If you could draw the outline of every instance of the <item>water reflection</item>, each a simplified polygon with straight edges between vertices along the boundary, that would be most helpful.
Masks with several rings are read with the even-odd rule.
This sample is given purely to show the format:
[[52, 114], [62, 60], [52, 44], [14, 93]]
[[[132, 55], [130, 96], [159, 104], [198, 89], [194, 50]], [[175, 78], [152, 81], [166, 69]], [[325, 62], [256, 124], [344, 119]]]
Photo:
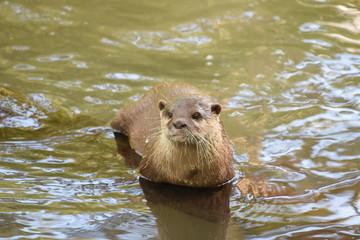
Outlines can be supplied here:
[[223, 186], [212, 189], [198, 189], [183, 187], [167, 184], [161, 184], [148, 181], [140, 177], [140, 184], [144, 192], [147, 203], [156, 219], [158, 229], [158, 233], [161, 239], [226, 239], [226, 235], [228, 224], [230, 217], [229, 200], [232, 187], [232, 184], [227, 184]]

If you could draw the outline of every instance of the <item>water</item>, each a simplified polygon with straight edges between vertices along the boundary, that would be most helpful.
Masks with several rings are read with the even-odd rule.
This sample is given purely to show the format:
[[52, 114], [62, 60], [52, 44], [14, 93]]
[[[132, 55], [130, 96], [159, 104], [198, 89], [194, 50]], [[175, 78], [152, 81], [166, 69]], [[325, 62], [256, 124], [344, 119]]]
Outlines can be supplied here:
[[[29, 1], [0, 1], [0, 62], [1, 108], [7, 111], [0, 114], [0, 239], [274, 239], [360, 239], [360, 113], [360, 41], [360, 6], [357, 0], [304, 0], [290, 1], [268, 0], [183, 1], [179, 2], [159, 1]], [[138, 170], [129, 167], [117, 152], [113, 135], [108, 123], [113, 119], [114, 111], [140, 98], [144, 92], [162, 80], [190, 83], [210, 93], [223, 105], [222, 119], [236, 149], [234, 160], [237, 176], [232, 187], [210, 192], [190, 192], [139, 182]]]

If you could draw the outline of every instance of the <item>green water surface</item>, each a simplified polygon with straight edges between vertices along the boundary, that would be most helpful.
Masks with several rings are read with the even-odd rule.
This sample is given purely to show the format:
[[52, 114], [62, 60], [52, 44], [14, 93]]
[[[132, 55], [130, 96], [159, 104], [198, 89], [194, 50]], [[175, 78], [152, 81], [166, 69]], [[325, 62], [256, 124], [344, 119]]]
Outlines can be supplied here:
[[[180, 1], [80, 0], [74, 1], [12, 0], [0, 2], [0, 131], [0, 239], [270, 239], [360, 239], [360, 2], [356, 0], [217, 0]], [[214, 96], [223, 105], [222, 120], [235, 147], [234, 162], [236, 176], [232, 188], [194, 196], [186, 190], [140, 185], [138, 169], [129, 168], [118, 154], [112, 131], [109, 126], [115, 111], [137, 100], [151, 87], [162, 81], [190, 83]]]

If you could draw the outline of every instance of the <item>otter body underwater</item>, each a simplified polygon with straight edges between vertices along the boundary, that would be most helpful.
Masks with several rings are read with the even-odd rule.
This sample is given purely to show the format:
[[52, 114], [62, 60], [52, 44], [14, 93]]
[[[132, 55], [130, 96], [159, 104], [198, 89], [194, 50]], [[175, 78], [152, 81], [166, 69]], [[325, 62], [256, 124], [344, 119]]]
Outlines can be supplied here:
[[142, 159], [139, 166], [141, 175], [155, 182], [163, 182], [192, 187], [214, 187], [222, 184], [230, 180], [234, 177], [232, 149], [220, 119], [221, 105], [213, 102], [211, 98], [196, 88], [189, 85], [165, 82], [156, 86], [144, 95], [140, 100], [124, 109], [117, 112], [115, 118], [111, 123], [112, 128], [119, 130], [128, 136], [132, 147], [138, 152], [142, 154]]

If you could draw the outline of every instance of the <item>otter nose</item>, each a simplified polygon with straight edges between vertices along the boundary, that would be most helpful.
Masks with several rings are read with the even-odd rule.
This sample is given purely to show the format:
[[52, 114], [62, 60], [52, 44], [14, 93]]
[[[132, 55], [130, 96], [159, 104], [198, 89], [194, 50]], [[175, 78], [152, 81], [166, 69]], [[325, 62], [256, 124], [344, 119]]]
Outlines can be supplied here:
[[186, 127], [188, 125], [182, 121], [179, 120], [175, 122], [174, 121], [173, 126], [177, 129], [181, 129]]

